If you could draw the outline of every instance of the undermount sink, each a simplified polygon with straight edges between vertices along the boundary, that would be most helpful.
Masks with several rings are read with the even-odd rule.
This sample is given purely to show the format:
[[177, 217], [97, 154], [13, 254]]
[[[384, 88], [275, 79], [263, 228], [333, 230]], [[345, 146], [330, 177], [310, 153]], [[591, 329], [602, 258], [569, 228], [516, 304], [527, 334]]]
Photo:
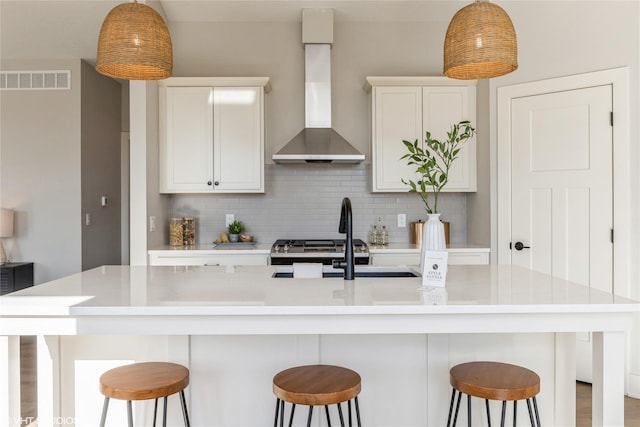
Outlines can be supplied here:
[[[355, 268], [355, 278], [399, 278], [420, 277], [419, 273], [413, 269], [408, 267], [387, 267], [365, 266], [357, 266]], [[273, 278], [293, 278], [294, 276], [293, 266], [286, 266], [284, 267], [279, 267], [272, 275]], [[344, 272], [340, 269], [335, 269], [329, 266], [324, 266], [322, 273], [322, 278], [339, 278], [344, 277]]]

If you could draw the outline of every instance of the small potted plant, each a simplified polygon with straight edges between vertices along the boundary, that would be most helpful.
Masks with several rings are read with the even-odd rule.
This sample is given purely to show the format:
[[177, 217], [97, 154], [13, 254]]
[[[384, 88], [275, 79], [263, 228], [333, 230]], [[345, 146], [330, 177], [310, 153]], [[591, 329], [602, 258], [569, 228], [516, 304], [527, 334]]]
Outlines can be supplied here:
[[229, 224], [228, 227], [229, 237], [229, 241], [234, 243], [238, 241], [239, 235], [245, 228], [244, 224], [241, 221], [235, 220]]
[[452, 125], [450, 130], [447, 134], [447, 139], [442, 141], [432, 138], [431, 133], [427, 131], [423, 147], [417, 139], [413, 142], [402, 140], [409, 152], [400, 158], [407, 161], [407, 165], [416, 167], [415, 171], [418, 176], [418, 181], [401, 179], [403, 183], [409, 186], [409, 192], [418, 193], [424, 203], [429, 222], [441, 229], [442, 238], [440, 243], [440, 238], [427, 238], [429, 224], [425, 224], [425, 234], [423, 240], [423, 244], [436, 241], [435, 247], [429, 249], [434, 250], [444, 250], [444, 228], [439, 220], [438, 203], [438, 195], [448, 182], [450, 168], [453, 162], [459, 155], [463, 143], [472, 138], [475, 131], [470, 122], [465, 120]]

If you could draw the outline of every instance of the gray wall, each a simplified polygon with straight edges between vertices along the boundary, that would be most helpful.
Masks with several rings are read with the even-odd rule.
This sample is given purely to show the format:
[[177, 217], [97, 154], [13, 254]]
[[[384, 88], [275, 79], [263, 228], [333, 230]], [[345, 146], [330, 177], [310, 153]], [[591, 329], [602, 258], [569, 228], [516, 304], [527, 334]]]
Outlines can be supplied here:
[[[101, 75], [90, 65], [82, 60], [81, 67], [81, 173], [82, 213], [91, 217], [91, 224], [82, 226], [82, 270], [107, 264], [120, 264], [121, 259], [120, 234], [121, 216], [120, 171], [121, 85], [113, 79]], [[108, 196], [108, 206], [101, 206], [101, 196]]]
[[[0, 162], [0, 206], [16, 209], [16, 237], [6, 240], [5, 248], [13, 261], [34, 261], [35, 284], [51, 280], [99, 265], [120, 263], [120, 98], [121, 88], [117, 82], [99, 75], [89, 65], [78, 59], [70, 60], [3, 60], [3, 70], [71, 70], [71, 90], [4, 91], [1, 95]], [[110, 197], [109, 207], [100, 207], [100, 196], [104, 194]], [[84, 226], [84, 213], [91, 213], [91, 226]]]
[[3, 70], [36, 70], [40, 69], [71, 70], [71, 90], [27, 91], [2, 91], [0, 98], [1, 105], [0, 124], [0, 206], [16, 210], [16, 237], [6, 240], [5, 248], [11, 259], [17, 261], [31, 261], [35, 263], [35, 282], [40, 283], [80, 271], [81, 267], [81, 173], [80, 98], [81, 94], [80, 60], [27, 61], [3, 61]]

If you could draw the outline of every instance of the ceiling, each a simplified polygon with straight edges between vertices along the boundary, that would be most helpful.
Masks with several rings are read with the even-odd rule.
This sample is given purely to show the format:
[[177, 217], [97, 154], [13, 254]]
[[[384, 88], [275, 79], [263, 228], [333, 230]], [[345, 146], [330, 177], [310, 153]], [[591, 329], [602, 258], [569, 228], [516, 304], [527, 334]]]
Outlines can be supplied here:
[[[0, 59], [33, 59], [78, 58], [94, 61], [99, 30], [104, 18], [112, 8], [127, 0], [0, 0]], [[171, 23], [180, 22], [296, 22], [301, 20], [301, 9], [306, 8], [334, 8], [336, 22], [363, 21], [427, 21], [449, 19], [456, 10], [471, 2], [468, 0], [246, 0], [147, 0], [146, 3], [157, 9], [166, 19], [171, 31]]]

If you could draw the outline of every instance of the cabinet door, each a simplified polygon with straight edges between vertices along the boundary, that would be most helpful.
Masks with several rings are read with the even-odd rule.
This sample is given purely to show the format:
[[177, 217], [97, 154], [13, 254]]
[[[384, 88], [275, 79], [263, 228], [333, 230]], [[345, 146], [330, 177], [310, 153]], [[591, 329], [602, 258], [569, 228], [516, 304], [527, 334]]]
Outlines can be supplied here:
[[264, 145], [262, 115], [262, 87], [227, 87], [214, 89], [214, 192], [264, 192]]
[[160, 93], [161, 112], [160, 123], [160, 147], [161, 171], [160, 182], [161, 192], [211, 191], [212, 187], [213, 171], [213, 89], [208, 87], [168, 87]]
[[[432, 137], [441, 140], [446, 138], [446, 132], [450, 130], [451, 125], [463, 120], [470, 120], [475, 126], [475, 86], [379, 86], [373, 88], [372, 113], [373, 120], [372, 139], [373, 183], [372, 187], [374, 192], [407, 192], [409, 187], [402, 183], [401, 178], [416, 179], [415, 166], [406, 166], [406, 160], [399, 160], [407, 151], [402, 141], [419, 139], [423, 144], [426, 130], [432, 133]], [[453, 164], [449, 174], [449, 183], [442, 191], [458, 192], [463, 191], [476, 191], [476, 143], [475, 138], [465, 143], [458, 157]]]
[[400, 159], [407, 152], [402, 140], [412, 141], [422, 138], [422, 122], [423, 118], [422, 105], [422, 89], [418, 87], [390, 87], [382, 86], [373, 88], [373, 127], [372, 131], [373, 137], [372, 159], [373, 165], [373, 191], [408, 191], [408, 187], [403, 184], [401, 179], [406, 178], [415, 179], [414, 168], [406, 165], [406, 161]]
[[[475, 128], [475, 98], [473, 94], [475, 90], [466, 86], [423, 87], [423, 112], [422, 123], [424, 132], [429, 131], [432, 137], [441, 141], [445, 140], [452, 124], [458, 123], [462, 120], [470, 120]], [[475, 138], [465, 142], [459, 156], [453, 163], [449, 172], [449, 181], [442, 191], [476, 191], [476, 143]]]

